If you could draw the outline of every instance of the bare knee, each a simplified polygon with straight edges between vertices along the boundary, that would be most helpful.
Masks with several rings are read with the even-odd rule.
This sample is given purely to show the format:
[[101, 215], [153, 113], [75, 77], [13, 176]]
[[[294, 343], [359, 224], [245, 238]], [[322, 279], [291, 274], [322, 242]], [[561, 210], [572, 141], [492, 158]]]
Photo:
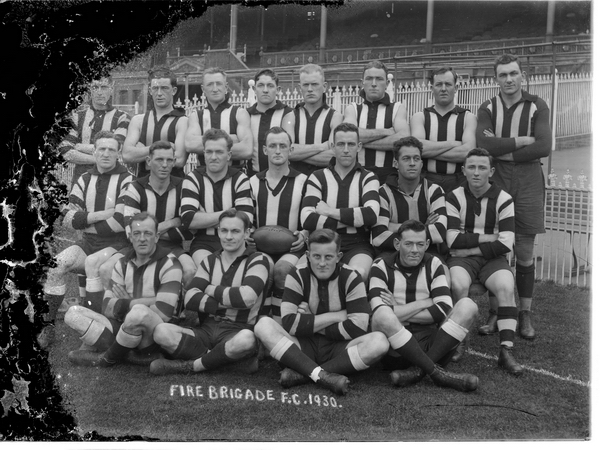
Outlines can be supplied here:
[[138, 304], [133, 306], [127, 314], [123, 323], [123, 327], [129, 327], [141, 325], [145, 324], [149, 322], [151, 317], [152, 311], [145, 305]]
[[383, 333], [388, 337], [396, 333], [401, 326], [400, 322], [395, 315], [392, 309], [386, 306], [381, 306], [376, 309], [373, 314], [372, 318], [372, 322], [371, 326], [374, 331], [379, 331]]
[[454, 313], [456, 312], [459, 316], [465, 320], [469, 321], [475, 319], [479, 313], [479, 309], [477, 305], [471, 298], [467, 297], [463, 297], [457, 302], [453, 308], [452, 312]]
[[238, 355], [244, 355], [253, 353], [257, 349], [256, 342], [256, 338], [253, 332], [249, 330], [242, 330], [232, 339], [226, 343], [226, 347], [227, 353]]

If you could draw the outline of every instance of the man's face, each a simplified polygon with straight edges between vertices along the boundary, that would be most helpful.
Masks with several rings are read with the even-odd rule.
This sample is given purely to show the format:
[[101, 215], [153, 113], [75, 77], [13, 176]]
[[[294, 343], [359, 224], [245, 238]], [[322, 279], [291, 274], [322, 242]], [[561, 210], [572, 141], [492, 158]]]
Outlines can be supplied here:
[[95, 146], [94, 155], [98, 169], [102, 172], [106, 172], [112, 170], [116, 166], [118, 155], [119, 144], [117, 140], [113, 138], [101, 138], [96, 141]]
[[316, 277], [321, 280], [328, 280], [334, 272], [338, 263], [342, 257], [342, 253], [338, 251], [335, 242], [330, 243], [323, 244], [317, 243], [311, 243], [307, 252], [307, 256], [312, 270]]
[[227, 83], [226, 79], [224, 75], [220, 73], [213, 74], [208, 74], [204, 75], [202, 88], [207, 99], [210, 102], [217, 105], [221, 103], [225, 100], [227, 89]]
[[113, 91], [113, 86], [106, 77], [101, 79], [92, 81], [90, 88], [92, 103], [94, 107], [99, 107], [106, 106], [110, 99], [112, 95]]
[[279, 167], [288, 163], [291, 147], [290, 141], [288, 135], [285, 133], [280, 133], [276, 134], [270, 133], [267, 137], [265, 145], [263, 149], [264, 153], [267, 155], [269, 163]]
[[225, 169], [228, 165], [228, 163], [231, 158], [231, 153], [228, 148], [226, 140], [223, 138], [216, 140], [207, 140], [204, 147], [204, 154], [207, 171], [214, 173], [219, 173]]
[[356, 162], [356, 158], [358, 151], [362, 148], [362, 144], [358, 142], [358, 135], [354, 132], [348, 132], [340, 131], [334, 134], [334, 138], [333, 149], [336, 160], [336, 164], [348, 168], [353, 167]]
[[152, 255], [156, 248], [159, 238], [154, 221], [147, 217], [144, 221], [133, 221], [131, 224], [131, 231], [130, 240], [133, 246], [135, 252], [138, 257], [143, 257]]
[[324, 93], [327, 87], [327, 84], [320, 73], [316, 72], [310, 73], [300, 73], [300, 87], [302, 95], [306, 104], [315, 104], [321, 101]]
[[153, 176], [161, 180], [169, 178], [171, 172], [175, 161], [173, 149], [155, 149], [152, 154], [146, 158], [148, 165]]
[[225, 252], [235, 252], [245, 247], [245, 242], [249, 235], [249, 230], [244, 228], [244, 222], [240, 219], [236, 217], [230, 218], [226, 217], [220, 221], [218, 231], [219, 236], [222, 247]]
[[256, 82], [255, 88], [256, 90], [257, 102], [268, 107], [272, 107], [276, 103], [277, 95], [279, 91], [279, 88], [273, 78], [267, 75], [261, 75]]
[[433, 80], [432, 91], [436, 105], [447, 106], [453, 102], [456, 90], [453, 73], [449, 71], [442, 74], [434, 75]]
[[485, 156], [471, 156], [467, 158], [463, 167], [463, 172], [467, 180], [469, 187], [473, 190], [477, 190], [486, 186], [494, 172], [494, 168], [491, 167], [489, 158]]
[[501, 92], [507, 95], [512, 95], [520, 91], [523, 79], [523, 72], [520, 70], [517, 62], [513, 61], [512, 63], [499, 65], [496, 69], [496, 79], [500, 87]]
[[394, 239], [394, 245], [399, 254], [401, 265], [407, 267], [412, 267], [416, 266], [421, 262], [426, 251], [429, 245], [429, 240], [427, 239], [425, 230], [419, 232], [412, 230], [405, 230], [402, 234], [400, 239]]
[[386, 75], [385, 70], [376, 68], [370, 68], [365, 71], [363, 77], [363, 87], [367, 100], [373, 102], [382, 99], [384, 96], [386, 88]]
[[150, 83], [150, 92], [155, 106], [161, 108], [167, 108], [171, 106], [173, 102], [173, 98], [176, 92], [177, 88], [172, 86], [169, 78], [153, 78]]
[[420, 177], [423, 164], [419, 148], [404, 146], [399, 149], [398, 170], [399, 178], [406, 180], [414, 180]]

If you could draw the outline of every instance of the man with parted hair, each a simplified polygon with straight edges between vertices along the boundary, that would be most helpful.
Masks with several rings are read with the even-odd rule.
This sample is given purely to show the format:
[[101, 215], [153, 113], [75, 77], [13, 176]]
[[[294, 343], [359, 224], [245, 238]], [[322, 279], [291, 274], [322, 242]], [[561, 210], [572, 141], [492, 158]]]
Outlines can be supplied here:
[[364, 68], [363, 72], [362, 89], [359, 95], [364, 99], [362, 104], [352, 103], [345, 108], [343, 120], [359, 127], [359, 137], [364, 149], [358, 153], [358, 160], [366, 169], [376, 173], [380, 183], [384, 183], [388, 175], [395, 172], [393, 165], [393, 143], [400, 138], [410, 135], [406, 107], [399, 102], [394, 102], [386, 92], [388, 68], [381, 61], [375, 60], [368, 63]]
[[418, 382], [427, 374], [437, 385], [467, 392], [478, 388], [478, 379], [475, 375], [451, 373], [443, 369], [450, 361], [457, 347], [466, 337], [470, 327], [478, 314], [478, 307], [469, 297], [463, 297], [453, 306], [449, 285], [442, 261], [436, 256], [425, 253], [430, 242], [427, 237], [425, 225], [417, 220], [410, 219], [402, 223], [394, 240], [396, 252], [376, 260], [371, 268], [369, 280], [369, 300], [373, 311], [371, 323], [372, 329], [383, 332], [388, 338], [390, 349], [382, 361], [385, 368], [392, 369], [391, 378], [394, 385], [402, 387]]
[[180, 215], [183, 229], [191, 231], [196, 234], [190, 245], [190, 252], [196, 266], [207, 256], [221, 248], [221, 241], [217, 233], [220, 214], [227, 210], [234, 209], [244, 212], [252, 222], [254, 213], [248, 177], [240, 170], [229, 166], [232, 154], [233, 141], [225, 131], [218, 129], [208, 129], [202, 137], [206, 166], [199, 166], [187, 175], [183, 182]]
[[179, 298], [181, 290], [182, 268], [176, 257], [165, 248], [158, 247], [158, 223], [155, 217], [147, 212], [142, 212], [132, 216], [129, 236], [132, 247], [116, 264], [113, 270], [110, 286], [104, 296], [101, 314], [84, 307], [72, 306], [65, 315], [65, 323], [79, 334], [84, 345], [81, 349], [70, 352], [68, 358], [75, 365], [108, 367], [128, 360], [135, 363], [148, 365], [153, 358], [159, 357], [153, 338], [154, 328], [160, 323], [173, 321], [179, 308]]
[[358, 272], [340, 262], [342, 255], [340, 251], [341, 239], [337, 233], [329, 229], [321, 229], [310, 233], [307, 252], [308, 264], [299, 266], [287, 276], [281, 307], [282, 325], [268, 317], [261, 317], [255, 327], [255, 334], [272, 356], [286, 367], [281, 373], [280, 384], [287, 388], [313, 381], [340, 395], [346, 394], [349, 386], [347, 375], [367, 369], [381, 358], [388, 350], [387, 340], [383, 334], [378, 332], [368, 332], [369, 315], [370, 311], [366, 296], [365, 284]]
[[361, 166], [355, 158], [362, 148], [362, 144], [359, 140], [359, 130], [355, 124], [343, 123], [334, 128], [332, 145], [335, 157], [331, 160], [328, 167], [314, 172], [307, 180], [306, 193], [302, 201], [301, 220], [304, 230], [312, 231], [323, 228], [328, 228], [338, 232], [342, 238], [341, 250], [343, 254], [342, 262], [357, 270], [365, 280], [374, 257], [374, 251], [370, 241], [370, 229], [376, 223], [379, 212], [379, 183], [375, 175]]
[[477, 147], [468, 153], [463, 166], [463, 170], [467, 183], [447, 194], [446, 203], [448, 222], [446, 241], [450, 249], [450, 256], [448, 260], [452, 281], [452, 291], [455, 299], [461, 299], [468, 296], [470, 285], [477, 279], [498, 299], [497, 322], [500, 338], [499, 367], [511, 374], [517, 376], [523, 375], [523, 368], [515, 359], [512, 353], [517, 322], [517, 310], [514, 294], [514, 277], [506, 257], [512, 250], [515, 233], [515, 214], [513, 198], [490, 179], [495, 170], [492, 164], [492, 158], [488, 151]]
[[[57, 265], [49, 270], [44, 286], [44, 296], [49, 306], [48, 320], [53, 321], [66, 293], [66, 283], [65, 276], [68, 272], [87, 273], [86, 288], [92, 283], [98, 282], [97, 273], [88, 272], [86, 262], [89, 255], [101, 254], [105, 261], [127, 244], [123, 221], [123, 204], [117, 201], [133, 177], [118, 161], [119, 143], [113, 132], [103, 130], [94, 135], [94, 149], [95, 166], [79, 177], [71, 190], [69, 201], [63, 221], [64, 225], [83, 232], [81, 240], [59, 253], [56, 257]], [[54, 334], [54, 326], [47, 326], [38, 337], [39, 345], [46, 348], [52, 341]], [[91, 305], [89, 298], [84, 304], [95, 310], [100, 311], [99, 301]]]
[[461, 170], [461, 166], [468, 151], [476, 146], [475, 133], [477, 125], [476, 116], [469, 111], [455, 104], [458, 75], [451, 67], [443, 67], [433, 71], [431, 78], [431, 88], [435, 104], [411, 116], [410, 124], [411, 134], [420, 140], [423, 145], [423, 174], [429, 181], [442, 187], [445, 192], [449, 192], [459, 186], [464, 180]]
[[177, 89], [177, 79], [174, 73], [167, 68], [157, 68], [149, 71], [149, 90], [152, 101], [152, 108], [145, 113], [134, 116], [129, 127], [123, 150], [123, 158], [126, 163], [137, 163], [136, 177], [140, 178], [149, 174], [149, 169], [146, 164], [149, 148], [152, 143], [159, 140], [165, 140], [171, 143], [175, 151], [175, 162], [172, 174], [181, 178], [185, 176], [183, 169], [187, 160], [184, 138], [188, 124], [188, 119], [183, 109], [176, 109], [173, 105], [173, 99]]
[[224, 130], [232, 140], [231, 157], [232, 165], [239, 168], [244, 167], [246, 162], [252, 155], [252, 136], [249, 116], [246, 110], [238, 106], [229, 103], [227, 76], [224, 70], [218, 67], [210, 67], [204, 70], [202, 87], [207, 103], [207, 107], [200, 110], [193, 111], [189, 117], [188, 129], [185, 136], [186, 151], [198, 154], [198, 165], [205, 166], [205, 159], [202, 135], [211, 128]]
[[[500, 90], [498, 95], [484, 102], [480, 107], [477, 114], [478, 120], [476, 136], [477, 145], [488, 150], [493, 157], [496, 168], [492, 180], [514, 198], [515, 218], [516, 283], [520, 306], [519, 319], [519, 333], [522, 338], [531, 340], [535, 338], [535, 331], [532, 324], [531, 309], [535, 278], [534, 247], [536, 234], [545, 233], [545, 214], [544, 210], [545, 192], [545, 184], [540, 159], [549, 155], [552, 141], [548, 107], [544, 100], [523, 90], [522, 83], [524, 76], [519, 59], [515, 55], [505, 54], [498, 57], [494, 63], [494, 71]], [[496, 312], [497, 305], [490, 304], [490, 315], [485, 333], [493, 332], [498, 328], [496, 323], [498, 316]]]
[[251, 176], [268, 168], [268, 159], [263, 150], [265, 143], [266, 132], [273, 127], [282, 126], [283, 118], [293, 109], [277, 100], [277, 95], [280, 91], [278, 75], [272, 70], [273, 69], [260, 69], [254, 76], [256, 96], [257, 102], [247, 109], [250, 116], [251, 129], [253, 137], [253, 148], [251, 164], [249, 165], [247, 173]]
[[425, 224], [426, 237], [429, 241], [428, 251], [440, 255], [437, 245], [442, 244], [445, 240], [447, 219], [446, 215], [444, 191], [441, 187], [420, 176], [423, 165], [422, 153], [423, 147], [419, 139], [410, 136], [398, 140], [394, 144], [395, 150], [394, 154], [397, 167], [397, 173], [389, 176], [386, 181], [379, 189], [380, 205], [380, 210], [377, 223], [372, 229], [372, 242], [375, 249], [380, 253], [396, 253], [395, 241], [399, 229], [404, 222], [410, 219], [417, 220]]
[[290, 154], [291, 167], [307, 175], [311, 174], [316, 170], [327, 166], [334, 154], [329, 143], [332, 139], [332, 130], [343, 121], [343, 115], [326, 104], [327, 83], [323, 69], [315, 64], [307, 64], [300, 68], [299, 73], [300, 81], [299, 85], [304, 101], [296, 106], [292, 112], [286, 115], [283, 121], [283, 127], [292, 137], [294, 151]]
[[168, 359], [157, 359], [150, 364], [150, 373], [157, 375], [176, 373], [192, 373], [210, 370], [242, 360], [247, 360], [242, 368], [247, 374], [258, 371], [258, 361], [255, 355], [257, 348], [253, 328], [263, 301], [269, 269], [269, 262], [264, 254], [252, 251], [246, 247], [246, 240], [249, 236], [251, 223], [247, 214], [231, 209], [220, 214], [218, 222], [218, 233], [223, 249], [210, 255], [201, 262], [185, 296], [185, 308], [187, 312], [197, 312], [201, 319], [200, 327], [191, 328], [165, 323], [158, 325], [154, 331], [154, 339], [162, 348]]
[[276, 321], [281, 322], [280, 306], [287, 274], [294, 269], [305, 250], [305, 242], [308, 237], [308, 232], [302, 230], [300, 224], [300, 208], [307, 176], [291, 168], [289, 164], [290, 155], [293, 153], [290, 135], [281, 127], [274, 127], [267, 131], [263, 151], [268, 156], [268, 169], [257, 174], [250, 178], [250, 184], [255, 210], [255, 222], [256, 228], [268, 225], [277, 225], [282, 226], [293, 232], [297, 238], [288, 252], [282, 255], [268, 255], [275, 261], [272, 265], [273, 275], [272, 295], [265, 300], [265, 307], [261, 314], [272, 314]]

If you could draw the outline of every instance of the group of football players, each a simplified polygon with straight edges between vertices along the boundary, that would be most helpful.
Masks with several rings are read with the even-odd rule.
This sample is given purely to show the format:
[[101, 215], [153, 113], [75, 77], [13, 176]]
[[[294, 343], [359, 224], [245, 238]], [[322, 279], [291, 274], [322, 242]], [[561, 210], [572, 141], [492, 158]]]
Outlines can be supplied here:
[[[106, 367], [125, 362], [148, 365], [152, 375], [201, 372], [228, 364], [231, 369], [253, 374], [267, 353], [282, 366], [280, 384], [286, 388], [313, 381], [340, 395], [348, 392], [348, 375], [381, 363], [397, 387], [411, 385], [428, 375], [435, 384], [467, 392], [476, 389], [480, 380], [473, 374], [449, 372], [445, 367], [464, 356], [467, 336], [479, 314], [469, 292], [474, 283], [489, 290], [490, 314], [479, 334], [499, 334], [498, 366], [515, 377], [524, 373], [512, 352], [517, 330], [522, 338], [534, 339], [531, 310], [534, 282], [534, 234], [544, 233], [544, 184], [540, 160], [550, 152], [549, 114], [544, 101], [520, 88], [525, 75], [516, 56], [502, 55], [493, 63], [500, 93], [482, 104], [476, 115], [454, 104], [459, 78], [450, 66], [434, 70], [430, 79], [434, 104], [408, 119], [406, 108], [386, 93], [388, 68], [380, 60], [364, 66], [360, 103], [350, 103], [341, 114], [326, 103], [327, 84], [322, 67], [311, 63], [298, 70], [303, 102], [292, 108], [277, 100], [280, 80], [272, 69], [261, 69], [254, 77], [257, 103], [247, 109], [229, 103], [227, 74], [219, 68], [205, 69], [202, 87], [208, 105], [189, 114], [173, 106], [177, 77], [166, 68], [149, 72], [150, 109], [131, 118], [111, 105], [111, 79], [92, 82], [89, 106], [73, 114], [74, 128], [58, 149], [76, 168], [63, 225], [78, 230], [78, 242], [59, 253], [43, 287], [52, 324], [61, 305], [66, 311], [63, 321], [81, 337], [81, 348], [68, 353], [73, 364]], [[78, 273], [81, 300], [69, 303], [65, 300], [67, 272]], [[253, 230], [275, 225], [290, 231], [286, 245], [275, 233], [254, 239]], [[54, 326], [48, 325], [37, 338], [43, 348], [54, 340]], [[198, 163], [188, 174], [184, 169], [192, 152]], [[515, 250], [515, 275], [507, 256]]]

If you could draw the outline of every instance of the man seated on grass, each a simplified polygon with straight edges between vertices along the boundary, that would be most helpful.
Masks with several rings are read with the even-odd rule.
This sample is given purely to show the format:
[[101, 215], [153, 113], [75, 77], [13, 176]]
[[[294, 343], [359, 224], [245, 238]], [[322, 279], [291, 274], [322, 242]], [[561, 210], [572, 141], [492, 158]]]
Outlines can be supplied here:
[[340, 395], [347, 393], [350, 381], [345, 375], [367, 369], [381, 358], [388, 350], [388, 344], [384, 335], [378, 332], [367, 333], [370, 309], [367, 301], [365, 285], [359, 273], [341, 262], [341, 237], [330, 229], [320, 229], [309, 235], [307, 256], [308, 264], [299, 266], [287, 276], [281, 305], [282, 325], [268, 317], [261, 318], [255, 328], [256, 335], [273, 357], [286, 367], [281, 373], [280, 384], [285, 388], [313, 381]]
[[383, 361], [384, 367], [392, 369], [391, 378], [394, 385], [405, 386], [418, 382], [427, 374], [437, 385], [463, 391], [474, 391], [478, 385], [478, 377], [468, 374], [454, 374], [443, 369], [449, 362], [460, 342], [465, 339], [469, 329], [478, 314], [478, 306], [469, 298], [464, 296], [452, 306], [451, 293], [441, 259], [425, 252], [430, 244], [424, 223], [410, 219], [401, 224], [394, 242], [397, 252], [376, 260], [371, 269], [369, 281], [369, 298], [373, 312], [371, 325], [373, 330], [380, 331], [386, 335], [391, 347]]
[[168, 359], [159, 359], [152, 362], [149, 372], [155, 375], [200, 372], [213, 369], [240, 360], [250, 358], [243, 368], [248, 374], [258, 371], [258, 360], [255, 355], [257, 347], [253, 329], [262, 303], [269, 271], [269, 262], [264, 254], [246, 249], [246, 241], [250, 232], [250, 222], [247, 213], [231, 209], [219, 215], [218, 230], [222, 249], [202, 260], [185, 296], [185, 310], [197, 312], [201, 319], [201, 325], [194, 329], [166, 323], [158, 325], [154, 332], [154, 339], [168, 355]]
[[451, 256], [448, 260], [452, 281], [452, 291], [455, 299], [467, 297], [471, 284], [478, 279], [498, 300], [498, 326], [500, 337], [500, 349], [498, 365], [512, 375], [519, 376], [524, 372], [522, 366], [517, 363], [512, 353], [518, 314], [514, 294], [514, 277], [506, 257], [513, 247], [515, 235], [514, 206], [512, 197], [489, 179], [493, 175], [492, 158], [486, 149], [476, 148], [468, 153], [462, 168], [468, 183], [448, 193], [446, 200], [446, 206], [448, 218], [447, 241]]
[[[130, 350], [136, 350], [137, 354], [129, 356], [132, 362], [149, 364], [148, 357], [154, 353], [153, 331], [157, 324], [170, 321], [177, 312], [182, 279], [182, 267], [177, 258], [166, 249], [158, 247], [158, 221], [146, 211], [133, 216], [131, 223], [130, 241], [133, 247], [114, 267], [110, 287], [105, 294], [103, 302], [103, 315], [81, 306], [72, 306], [65, 315], [65, 323], [80, 334], [80, 338], [86, 346], [82, 349], [69, 352], [69, 360], [75, 365], [100, 366], [111, 366], [126, 359]], [[106, 353], [95, 353], [105, 349]]]

